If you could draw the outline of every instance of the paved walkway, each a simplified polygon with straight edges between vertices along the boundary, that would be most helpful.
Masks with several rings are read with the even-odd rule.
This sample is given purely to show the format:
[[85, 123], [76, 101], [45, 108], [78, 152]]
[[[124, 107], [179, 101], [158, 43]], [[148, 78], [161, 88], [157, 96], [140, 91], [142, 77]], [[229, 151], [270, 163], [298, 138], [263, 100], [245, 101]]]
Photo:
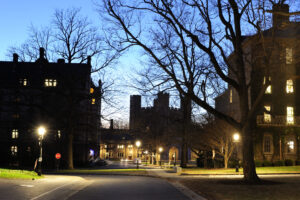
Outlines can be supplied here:
[[174, 172], [168, 171], [164, 169], [156, 168], [154, 169], [146, 169], [149, 175], [157, 177], [166, 179], [176, 188], [192, 200], [206, 200], [206, 198], [202, 197], [183, 185], [177, 180], [183, 177]]

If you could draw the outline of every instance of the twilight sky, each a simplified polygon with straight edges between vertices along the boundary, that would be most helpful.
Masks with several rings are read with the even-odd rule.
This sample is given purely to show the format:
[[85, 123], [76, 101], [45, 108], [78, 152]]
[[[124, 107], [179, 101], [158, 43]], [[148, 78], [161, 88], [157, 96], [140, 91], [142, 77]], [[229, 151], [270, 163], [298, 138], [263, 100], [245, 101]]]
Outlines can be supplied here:
[[[65, 9], [74, 7], [77, 8], [81, 8], [81, 16], [87, 16], [90, 21], [97, 27], [101, 28], [101, 21], [96, 9], [95, 4], [96, 0], [51, 0], [47, 1], [43, 0], [10, 0], [8, 1], [2, 1], [0, 8], [0, 25], [1, 29], [0, 36], [0, 61], [13, 59], [6, 56], [7, 50], [10, 46], [20, 45], [28, 38], [29, 28], [31, 24], [37, 28], [44, 26], [49, 25], [53, 16], [55, 9]], [[134, 58], [138, 56], [129, 56], [136, 53], [131, 52], [119, 61], [118, 66], [109, 72], [110, 76], [117, 77], [117, 88], [123, 91], [124, 93], [119, 95], [119, 102], [124, 108], [116, 114], [108, 117], [111, 118], [120, 119], [128, 121], [129, 94], [137, 94], [137, 92], [125, 86], [129, 81], [128, 75], [132, 74], [133, 68], [140, 67], [138, 60]]]

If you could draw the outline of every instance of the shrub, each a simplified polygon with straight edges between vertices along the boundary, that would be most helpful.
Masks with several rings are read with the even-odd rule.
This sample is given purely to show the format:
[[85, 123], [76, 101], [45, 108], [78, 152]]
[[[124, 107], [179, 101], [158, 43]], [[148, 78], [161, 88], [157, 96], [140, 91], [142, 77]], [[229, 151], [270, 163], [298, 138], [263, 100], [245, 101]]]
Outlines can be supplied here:
[[275, 167], [276, 166], [285, 166], [285, 161], [283, 160], [278, 160], [273, 163]]
[[257, 160], [255, 162], [255, 166], [258, 167], [262, 167], [263, 166], [261, 161]]
[[263, 167], [272, 166], [272, 162], [268, 161], [269, 160], [264, 160], [262, 164]]
[[295, 163], [296, 165], [300, 165], [300, 160], [296, 160]]
[[288, 166], [293, 166], [294, 165], [294, 161], [290, 159], [286, 159], [285, 161], [285, 165]]

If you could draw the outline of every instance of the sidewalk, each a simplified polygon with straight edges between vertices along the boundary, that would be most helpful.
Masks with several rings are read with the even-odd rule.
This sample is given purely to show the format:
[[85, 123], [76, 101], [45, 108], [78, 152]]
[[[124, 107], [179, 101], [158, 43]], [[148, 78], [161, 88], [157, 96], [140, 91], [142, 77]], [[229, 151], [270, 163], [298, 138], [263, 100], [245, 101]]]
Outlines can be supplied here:
[[178, 178], [182, 178], [180, 175], [170, 170], [167, 171], [167, 170], [159, 168], [154, 168], [156, 169], [146, 169], [149, 175], [165, 179], [176, 188], [192, 200], [207, 200], [207, 199], [199, 195], [185, 186], [179, 182]]

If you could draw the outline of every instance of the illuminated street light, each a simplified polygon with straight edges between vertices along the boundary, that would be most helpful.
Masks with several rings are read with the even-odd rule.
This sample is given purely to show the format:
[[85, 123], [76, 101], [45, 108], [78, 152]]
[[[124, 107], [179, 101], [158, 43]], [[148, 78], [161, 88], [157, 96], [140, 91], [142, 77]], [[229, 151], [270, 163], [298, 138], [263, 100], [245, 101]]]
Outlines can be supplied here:
[[135, 143], [137, 147], [137, 159], [136, 157], [137, 165], [137, 169], [139, 169], [139, 158], [138, 160], [139, 147], [141, 146], [141, 142], [138, 140], [139, 141], [135, 141], [137, 142]]
[[46, 134], [46, 129], [42, 126], [40, 126], [37, 130], [38, 136], [39, 134], [39, 139], [40, 153], [38, 161], [38, 175], [41, 176], [42, 172], [42, 165], [41, 167], [42, 161], [42, 142], [45, 132]]
[[235, 142], [239, 142], [240, 138], [240, 135], [238, 133], [234, 133], [233, 136], [233, 141]]
[[239, 165], [238, 150], [238, 144], [240, 140], [240, 135], [238, 133], [234, 133], [233, 136], [233, 142], [235, 143], [236, 149], [237, 162], [236, 167], [236, 172], [239, 172]]
[[163, 151], [163, 147], [160, 147], [158, 148], [159, 152], [159, 164], [161, 167], [162, 162], [161, 164], [161, 154]]

